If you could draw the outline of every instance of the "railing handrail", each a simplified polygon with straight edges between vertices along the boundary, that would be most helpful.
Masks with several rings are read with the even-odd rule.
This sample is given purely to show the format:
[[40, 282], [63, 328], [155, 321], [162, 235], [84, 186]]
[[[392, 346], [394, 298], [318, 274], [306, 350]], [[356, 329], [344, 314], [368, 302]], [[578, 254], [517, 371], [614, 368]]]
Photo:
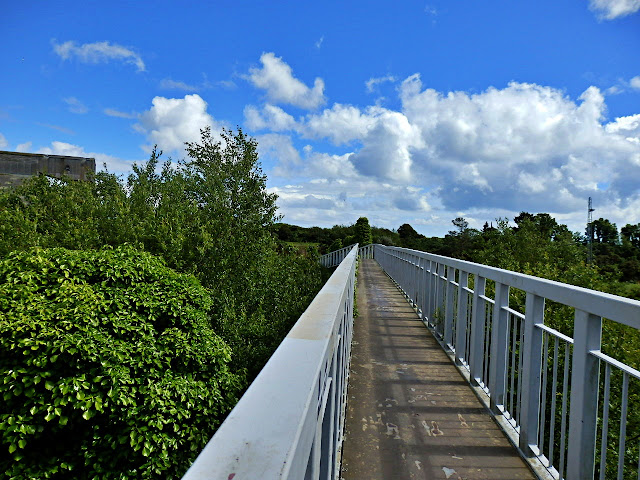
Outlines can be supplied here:
[[[630, 380], [640, 377], [640, 372], [602, 353], [602, 325], [605, 318], [640, 330], [640, 301], [479, 264], [405, 248], [374, 245], [373, 256], [404, 293], [428, 327], [432, 330], [508, 435], [541, 476], [577, 480], [593, 479], [596, 466], [595, 454], [597, 445], [601, 445], [600, 474], [603, 479], [607, 468], [607, 440], [610, 411], [613, 407], [609, 402], [613, 368], [622, 376], [622, 393], [620, 399], [620, 433], [616, 476], [621, 479], [625, 470], [625, 440]], [[574, 308], [573, 337], [568, 336], [544, 324], [546, 299]], [[526, 293], [526, 303], [521, 313], [509, 307], [510, 287]], [[495, 281], [494, 298], [489, 298], [486, 289], [487, 280]], [[599, 380], [604, 361], [604, 385], [601, 392]], [[599, 396], [603, 392], [602, 417], [599, 417]], [[473, 287], [469, 282], [471, 274], [474, 278]]]
[[208, 479], [225, 480], [232, 479], [289, 479], [316, 478], [335, 479], [337, 474], [337, 453], [341, 444], [353, 318], [353, 303], [356, 259], [358, 250], [356, 243], [308, 307], [184, 476], [184, 480]]
[[590, 289], [485, 265], [467, 261], [406, 248], [376, 245], [376, 247], [409, 253], [425, 259], [436, 261], [465, 271], [521, 290], [530, 292], [547, 299], [589, 312], [596, 315], [636, 328], [640, 329], [640, 317], [637, 316], [640, 305], [640, 301]]

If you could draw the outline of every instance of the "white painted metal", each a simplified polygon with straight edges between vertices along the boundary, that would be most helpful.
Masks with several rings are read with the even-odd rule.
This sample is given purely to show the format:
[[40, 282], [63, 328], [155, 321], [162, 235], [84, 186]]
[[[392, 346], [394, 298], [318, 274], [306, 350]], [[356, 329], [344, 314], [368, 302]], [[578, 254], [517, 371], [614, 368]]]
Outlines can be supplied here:
[[[590, 314], [581, 310], [575, 310], [573, 358], [571, 380], [571, 414], [569, 420], [569, 427], [570, 435], [580, 439], [569, 443], [567, 462], [567, 474], [570, 479], [593, 479], [595, 462], [590, 459], [595, 459], [596, 432], [598, 409], [599, 360], [588, 353], [592, 350], [599, 350], [601, 343], [602, 319], [598, 316]], [[591, 461], [585, 462], [585, 457]]]
[[[603, 361], [608, 372], [615, 368], [622, 373], [621, 436], [625, 436], [626, 414], [629, 407], [628, 386], [630, 379], [640, 379], [640, 372], [600, 352], [602, 317], [640, 330], [640, 302], [625, 298], [487, 266], [403, 248], [374, 245], [372, 254], [385, 271], [418, 308], [425, 323], [452, 353], [457, 365], [466, 371], [470, 382], [482, 386], [481, 391], [488, 394], [486, 403], [501, 424], [514, 427], [508, 434], [530, 460], [543, 466], [552, 478], [567, 478], [571, 480], [592, 479], [594, 475], [596, 443], [607, 442], [607, 429], [597, 438], [598, 399], [600, 384], [598, 371]], [[544, 306], [547, 299], [575, 308], [574, 339], [544, 325]], [[519, 312], [509, 307], [510, 288], [526, 292], [525, 312]], [[495, 299], [490, 299], [484, 294], [487, 279], [495, 283]], [[624, 438], [619, 446], [618, 475], [622, 475]], [[610, 373], [606, 373], [604, 394], [609, 397]], [[444, 326], [436, 321], [444, 305]], [[407, 275], [408, 269], [416, 267], [419, 275]], [[603, 414], [607, 422], [610, 415], [608, 402]], [[454, 319], [450, 314], [454, 309], [453, 295], [457, 296]], [[600, 459], [603, 469], [606, 462], [605, 450]], [[471, 278], [474, 288], [469, 288]]]
[[330, 266], [342, 257], [342, 262], [292, 329], [246, 392], [185, 475], [183, 480], [275, 479], [336, 480], [339, 475], [339, 453], [341, 448], [352, 332], [356, 257], [359, 250], [356, 245], [323, 257], [323, 264]]

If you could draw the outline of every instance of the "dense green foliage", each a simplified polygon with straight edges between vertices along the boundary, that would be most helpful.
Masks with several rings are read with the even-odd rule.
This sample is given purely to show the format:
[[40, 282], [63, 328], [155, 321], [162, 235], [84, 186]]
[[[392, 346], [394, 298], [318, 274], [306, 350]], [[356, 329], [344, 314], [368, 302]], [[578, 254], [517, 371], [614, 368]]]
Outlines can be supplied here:
[[[9, 356], [9, 344], [3, 345], [0, 355], [16, 363], [12, 370], [30, 368], [35, 361], [42, 370], [34, 387], [42, 401], [34, 411], [19, 406], [28, 389], [23, 388], [6, 411], [4, 455], [23, 455], [21, 468], [53, 472], [57, 461], [73, 466], [75, 472], [90, 467], [101, 478], [124, 478], [136, 468], [148, 478], [170, 478], [180, 476], [222, 419], [235, 398], [257, 374], [322, 285], [324, 273], [317, 260], [317, 249], [309, 248], [304, 256], [272, 235], [277, 216], [275, 196], [266, 191], [266, 179], [258, 161], [256, 142], [241, 132], [223, 132], [220, 143], [205, 129], [200, 142], [187, 145], [188, 157], [177, 164], [167, 161], [160, 167], [161, 152], [154, 151], [147, 163], [135, 166], [126, 181], [108, 172], [99, 172], [91, 183], [35, 177], [20, 187], [0, 191], [0, 261], [22, 258], [25, 264], [46, 255], [49, 262], [84, 254], [75, 282], [67, 281], [66, 267], [40, 272], [49, 284], [65, 284], [56, 294], [68, 293], [72, 298], [54, 298], [53, 291], [21, 290], [24, 312], [20, 318], [0, 317], [3, 341], [9, 341], [8, 333], [24, 322], [23, 341], [30, 345], [20, 359]], [[110, 399], [110, 414], [73, 408], [56, 404], [57, 399], [72, 395], [66, 380], [50, 391], [44, 379], [70, 379], [74, 388], [85, 389], [84, 398], [100, 398], [104, 410], [107, 399], [100, 396], [112, 378], [73, 361], [40, 361], [46, 348], [30, 343], [42, 331], [44, 344], [67, 345], [53, 340], [56, 318], [37, 309], [39, 295], [49, 296], [54, 309], [65, 309], [66, 322], [86, 336], [78, 355], [94, 359], [107, 355], [108, 362], [100, 367], [112, 369], [115, 380], [131, 388], [137, 407]], [[144, 299], [150, 309], [169, 308], [171, 316], [181, 314], [175, 295], [196, 295], [199, 321], [206, 317], [208, 332], [198, 342], [214, 335], [217, 357], [205, 348], [192, 362], [183, 354], [185, 335], [153, 340], [154, 313], [146, 325], [138, 318], [153, 310], [141, 310], [129, 326], [121, 317]], [[82, 275], [98, 265], [115, 270], [131, 267], [130, 293], [122, 293], [124, 300], [102, 306], [104, 292], [96, 291], [93, 277], [81, 281]], [[189, 287], [188, 292], [170, 292], [186, 284], [171, 272], [164, 288], [153, 287], [152, 279], [134, 273], [132, 251], [118, 247], [133, 244], [140, 253], [136, 261], [153, 264], [150, 254], [159, 257], [167, 268], [195, 277], [202, 287]], [[79, 432], [68, 461], [56, 441], [46, 448], [33, 438], [38, 435], [59, 435], [52, 428], [62, 417]], [[90, 307], [114, 320], [114, 341], [103, 330], [101, 316], [73, 318], [72, 313], [84, 313]], [[120, 372], [117, 361], [127, 365], [126, 352], [132, 357], [146, 355], [137, 369]], [[131, 340], [117, 345], [126, 350], [121, 358], [109, 358], [108, 345], [127, 338]], [[180, 396], [179, 403], [158, 403], [166, 396], [165, 387]], [[4, 385], [31, 384], [24, 371]], [[198, 383], [209, 367], [222, 376]], [[67, 473], [59, 478], [92, 478], [89, 473]], [[45, 474], [16, 473], [16, 478], [45, 478]], [[174, 423], [178, 429], [173, 437], [161, 437]], [[115, 252], [132, 256], [122, 267]], [[39, 447], [42, 455], [36, 457], [24, 450]], [[160, 358], [163, 370], [146, 364]], [[165, 348], [154, 355], [148, 352], [152, 345]], [[136, 417], [150, 425], [134, 428]], [[109, 453], [120, 445], [122, 457]], [[88, 427], [89, 421], [98, 423], [95, 431]], [[40, 250], [33, 247], [75, 250]], [[71, 299], [86, 306], [72, 306]], [[167, 454], [179, 449], [184, 455]], [[228, 379], [223, 395], [222, 379]]]
[[73, 251], [60, 248], [15, 252], [0, 261], [0, 374], [4, 380], [0, 387], [4, 405], [0, 418], [1, 442], [0, 469], [10, 478], [165, 478], [182, 474], [196, 452], [202, 448], [224, 414], [235, 404], [241, 380], [228, 369], [232, 350], [214, 332], [207, 317], [212, 298], [193, 276], [180, 274], [166, 267], [160, 259], [128, 246], [94, 251]]
[[355, 228], [356, 232], [355, 239], [355, 243], [357, 243], [361, 246], [365, 246], [372, 243], [372, 239], [371, 228], [368, 219], [365, 217], [361, 217], [356, 221]]

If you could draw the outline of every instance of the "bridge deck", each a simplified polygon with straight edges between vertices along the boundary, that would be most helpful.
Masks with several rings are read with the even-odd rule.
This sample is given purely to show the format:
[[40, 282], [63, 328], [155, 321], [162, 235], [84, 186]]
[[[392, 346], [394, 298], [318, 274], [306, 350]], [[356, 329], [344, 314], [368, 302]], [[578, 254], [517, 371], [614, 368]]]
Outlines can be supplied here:
[[362, 260], [359, 269], [357, 302], [359, 314], [355, 321], [341, 477], [345, 480], [430, 479], [536, 479], [490, 416], [447, 356], [404, 298], [374, 260]]

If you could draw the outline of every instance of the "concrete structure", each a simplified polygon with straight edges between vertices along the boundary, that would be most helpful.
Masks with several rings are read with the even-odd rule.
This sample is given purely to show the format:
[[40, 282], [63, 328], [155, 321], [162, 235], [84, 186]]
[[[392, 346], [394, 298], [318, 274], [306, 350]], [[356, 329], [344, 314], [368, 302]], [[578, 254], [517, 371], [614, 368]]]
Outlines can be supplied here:
[[53, 177], [60, 178], [65, 175], [74, 180], [88, 180], [96, 171], [95, 158], [90, 158], [55, 155], [0, 151], [0, 186], [19, 185], [26, 179], [34, 175], [43, 174]]

